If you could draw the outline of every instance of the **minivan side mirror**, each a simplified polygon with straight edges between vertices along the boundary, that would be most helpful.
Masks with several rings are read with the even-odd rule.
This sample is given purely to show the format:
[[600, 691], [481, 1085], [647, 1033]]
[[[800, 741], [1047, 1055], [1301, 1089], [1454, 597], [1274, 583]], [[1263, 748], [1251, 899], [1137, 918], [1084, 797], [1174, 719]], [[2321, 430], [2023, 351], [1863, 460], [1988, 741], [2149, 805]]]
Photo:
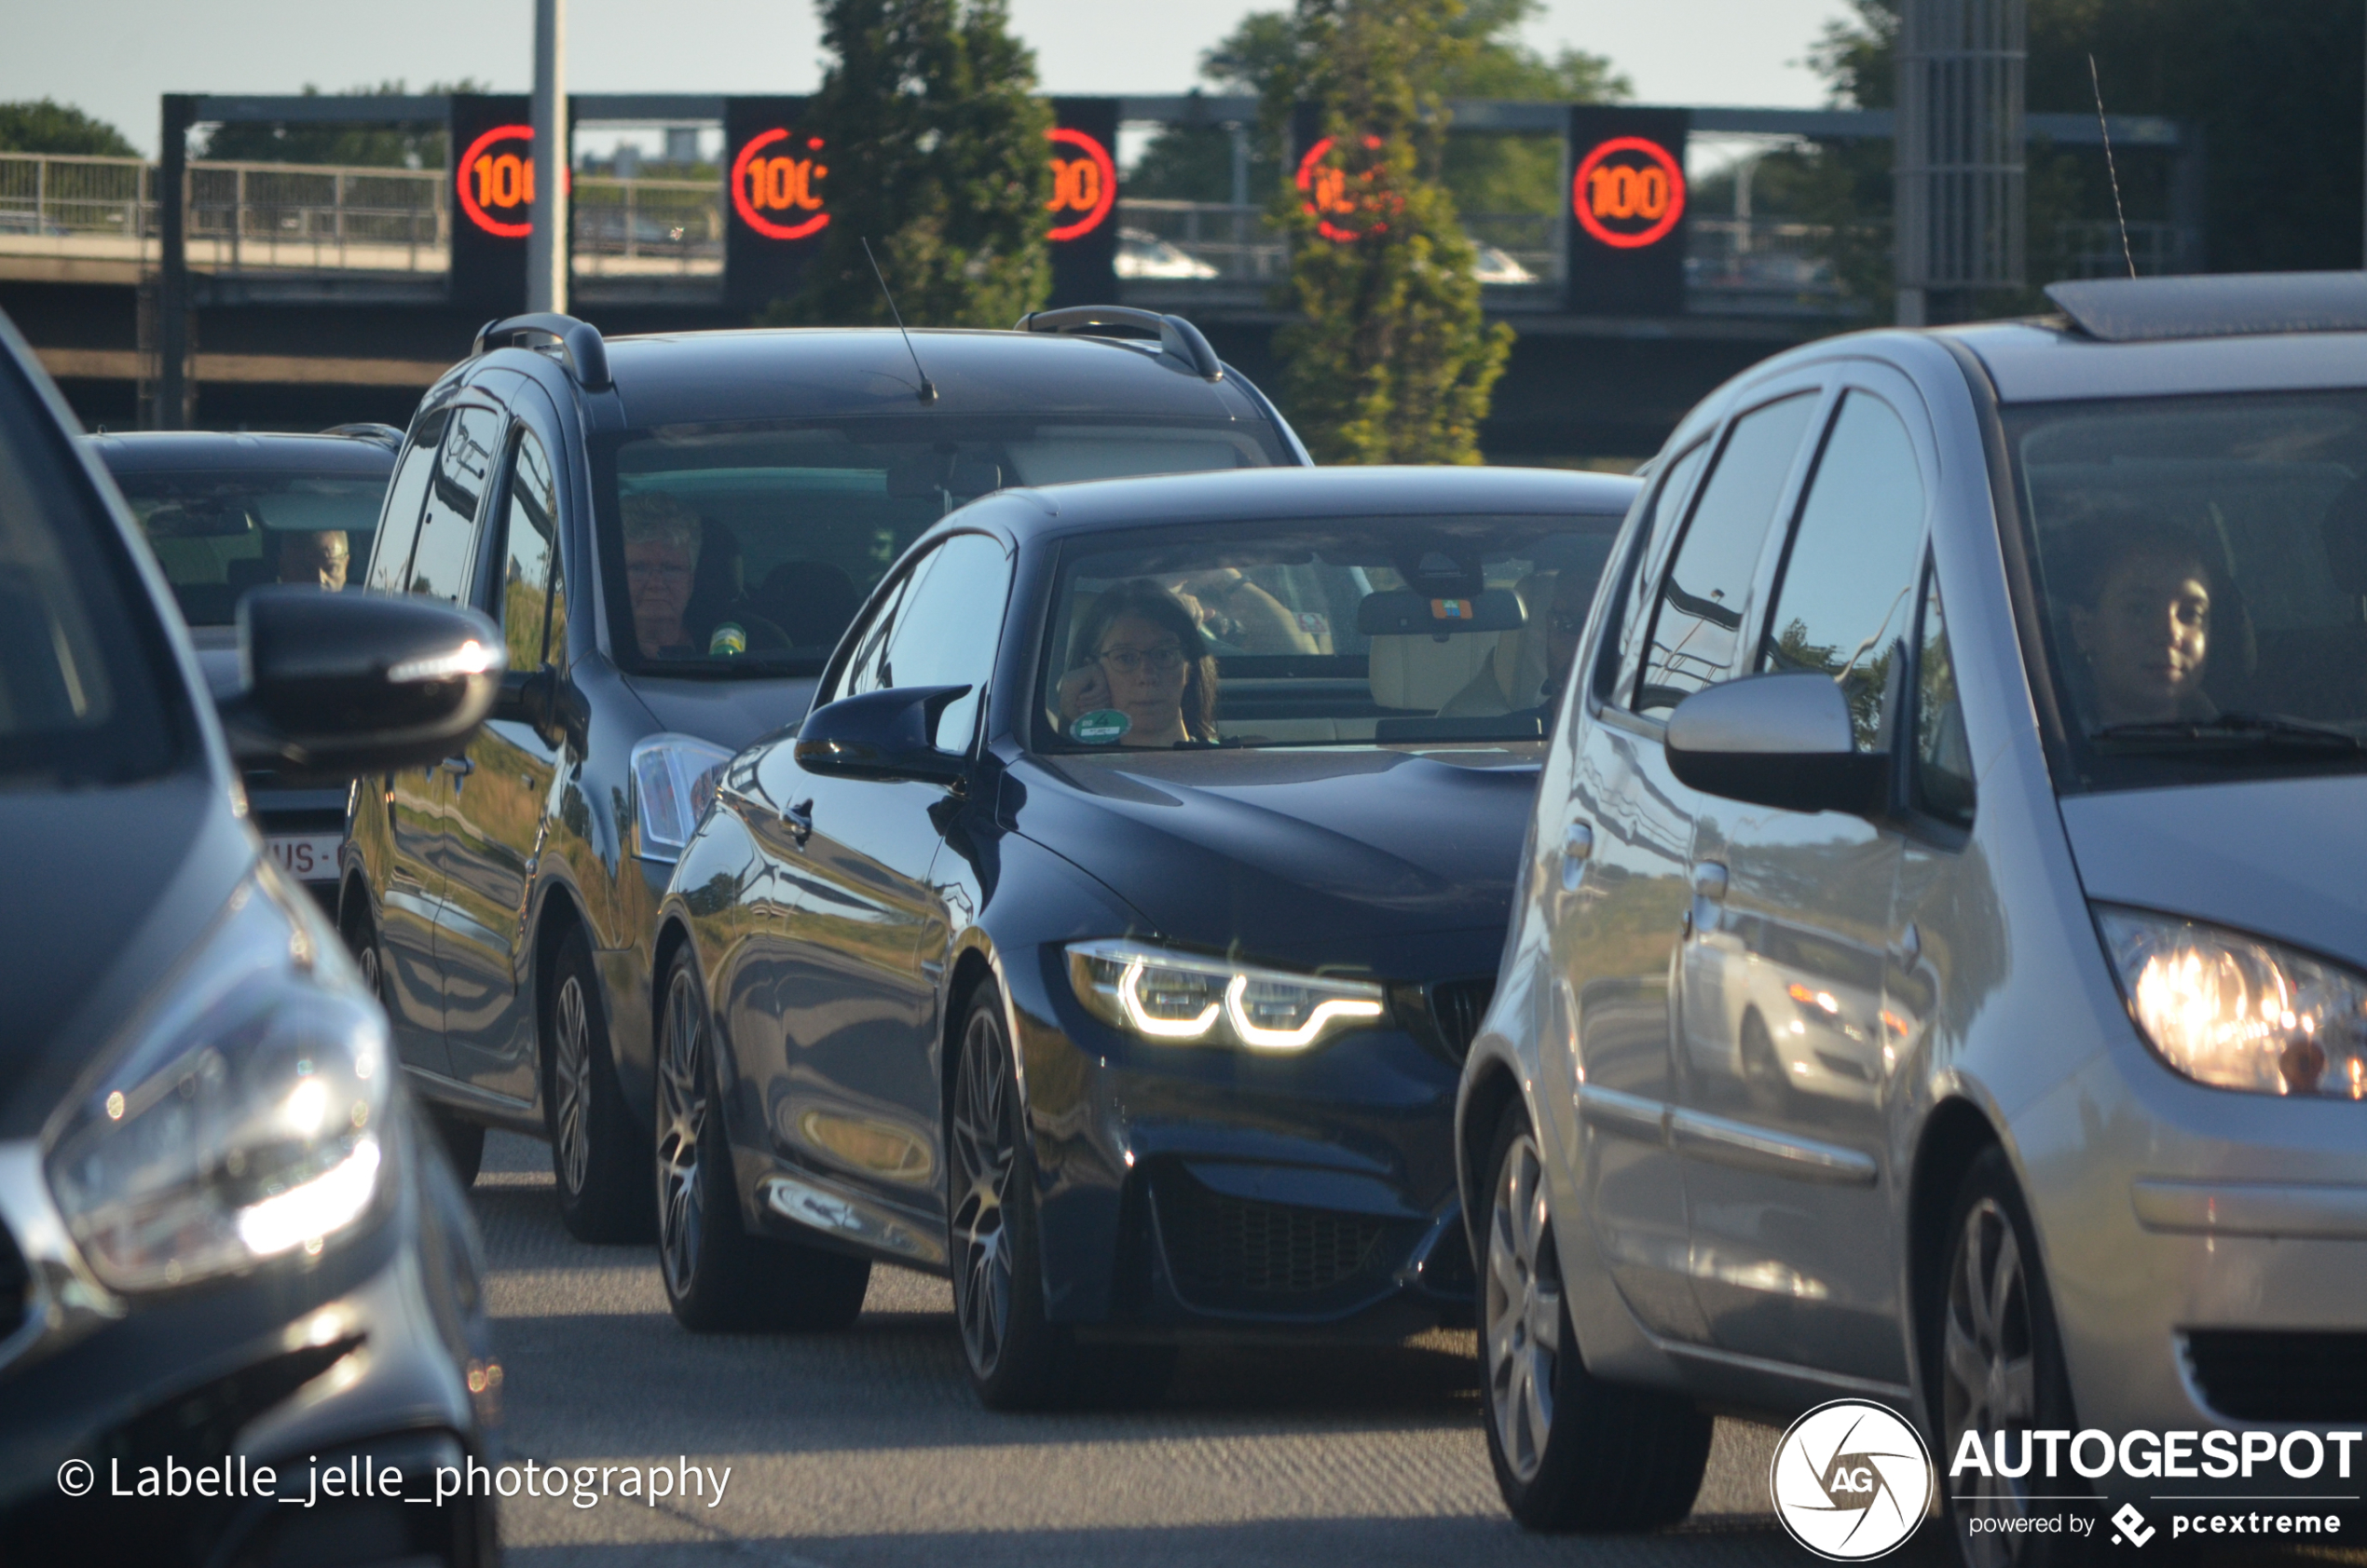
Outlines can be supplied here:
[[1887, 807], [1890, 758], [1856, 750], [1849, 704], [1841, 689], [1829, 675], [1810, 672], [1753, 675], [1709, 687], [1682, 699], [1669, 717], [1664, 743], [1669, 767], [1679, 782], [1705, 793], [1749, 803], [1801, 811], [1832, 811], [1868, 816], [1881, 815]]
[[237, 614], [242, 689], [217, 705], [234, 757], [242, 768], [270, 768], [290, 780], [344, 780], [361, 774], [430, 766], [462, 750], [493, 704], [507, 659], [499, 633], [487, 619], [472, 609], [417, 597], [328, 593], [311, 587], [266, 585], [243, 594]]
[[937, 718], [949, 704], [970, 692], [971, 686], [893, 687], [839, 700], [810, 712], [800, 729], [793, 754], [798, 765], [813, 772], [869, 780], [915, 780], [951, 784], [968, 773], [967, 758], [936, 748], [933, 738]]

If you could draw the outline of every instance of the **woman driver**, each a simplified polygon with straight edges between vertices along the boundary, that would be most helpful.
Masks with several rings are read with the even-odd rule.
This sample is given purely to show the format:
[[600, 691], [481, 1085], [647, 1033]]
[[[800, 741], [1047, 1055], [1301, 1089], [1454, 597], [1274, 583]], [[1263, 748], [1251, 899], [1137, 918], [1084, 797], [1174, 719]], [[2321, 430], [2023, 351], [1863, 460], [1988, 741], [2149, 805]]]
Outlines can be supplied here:
[[2071, 585], [2073, 601], [2068, 619], [2073, 645], [2083, 664], [2094, 729], [2120, 724], [2210, 718], [2218, 711], [2202, 689], [2209, 648], [2215, 577], [2199, 544], [2175, 529], [2141, 526], [2112, 528], [2091, 540], [2083, 540]]
[[1129, 747], [1166, 747], [1215, 743], [1216, 670], [1196, 616], [1170, 592], [1153, 582], [1139, 579], [1114, 586], [1097, 598], [1074, 634], [1073, 664], [1059, 685], [1060, 717], [1065, 729], [1085, 715], [1115, 708], [1129, 723], [1116, 743]]

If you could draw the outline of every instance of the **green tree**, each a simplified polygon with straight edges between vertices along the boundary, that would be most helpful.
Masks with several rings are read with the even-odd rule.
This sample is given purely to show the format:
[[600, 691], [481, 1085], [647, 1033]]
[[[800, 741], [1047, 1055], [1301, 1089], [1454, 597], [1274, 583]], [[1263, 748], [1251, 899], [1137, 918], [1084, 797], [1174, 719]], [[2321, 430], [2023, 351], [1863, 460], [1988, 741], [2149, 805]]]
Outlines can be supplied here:
[[116, 126], [90, 116], [78, 108], [47, 100], [0, 102], [0, 151], [125, 157], [138, 157], [137, 150]]
[[1313, 454], [1321, 462], [1477, 463], [1477, 432], [1510, 351], [1512, 331], [1483, 320], [1474, 251], [1439, 174], [1447, 124], [1446, 91], [1475, 46], [1453, 26], [1464, 13], [1458, 0], [1300, 0], [1293, 18], [1292, 67], [1269, 76], [1265, 96], [1268, 130], [1282, 126], [1298, 98], [1315, 102], [1334, 148], [1327, 159], [1337, 194], [1326, 216], [1353, 239], [1325, 238], [1294, 187], [1278, 191], [1273, 218], [1293, 236], [1295, 251], [1287, 296], [1305, 318], [1276, 334], [1286, 405]]
[[828, 140], [830, 226], [799, 293], [772, 307], [764, 320], [780, 324], [885, 324], [891, 316], [862, 247], [867, 239], [909, 324], [1005, 327], [1043, 303], [1050, 284], [1047, 135], [1053, 116], [1037, 96], [1033, 53], [1011, 34], [1005, 0], [823, 0], [824, 43], [835, 57], [811, 109]]
[[[442, 168], [447, 160], [447, 135], [445, 124], [240, 123], [217, 125], [210, 129], [200, 157], [213, 160], [417, 169]], [[412, 91], [402, 79], [356, 87], [328, 96], [344, 97], [403, 97]], [[469, 77], [455, 82], [431, 84], [420, 91], [425, 95], [487, 92], [490, 87]], [[317, 85], [306, 84], [303, 97], [323, 96]]]

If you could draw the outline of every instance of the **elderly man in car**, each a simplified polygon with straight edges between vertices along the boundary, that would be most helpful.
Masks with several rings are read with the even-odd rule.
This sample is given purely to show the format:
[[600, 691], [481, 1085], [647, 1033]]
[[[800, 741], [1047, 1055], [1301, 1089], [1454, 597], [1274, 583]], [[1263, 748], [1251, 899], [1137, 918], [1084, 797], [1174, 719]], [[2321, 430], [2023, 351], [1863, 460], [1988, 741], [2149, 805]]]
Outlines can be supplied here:
[[683, 620], [691, 598], [704, 532], [700, 514], [676, 498], [661, 493], [625, 495], [621, 504], [626, 579], [636, 639], [642, 658], [694, 657], [701, 653]]

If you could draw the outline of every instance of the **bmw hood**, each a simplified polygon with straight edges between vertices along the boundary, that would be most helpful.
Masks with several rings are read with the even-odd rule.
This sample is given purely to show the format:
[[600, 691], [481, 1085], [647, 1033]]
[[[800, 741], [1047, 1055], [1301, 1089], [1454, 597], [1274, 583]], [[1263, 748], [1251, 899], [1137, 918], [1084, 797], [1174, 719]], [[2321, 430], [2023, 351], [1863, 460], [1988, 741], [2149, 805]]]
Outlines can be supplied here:
[[2131, 905], [2247, 931], [2367, 966], [2367, 928], [2359, 918], [2362, 888], [2367, 888], [2367, 839], [2358, 828], [2367, 811], [2367, 775], [2352, 774], [2250, 781], [2071, 797], [2061, 801], [2061, 811], [2083, 886], [2093, 899]]
[[1015, 818], [1021, 832], [1104, 881], [1170, 940], [1294, 964], [1361, 964], [1403, 979], [1433, 978], [1493, 969], [1509, 919], [1521, 847], [1537, 787], [1539, 746], [1430, 753], [1381, 748], [1206, 751], [1031, 758], [1014, 777], [1024, 796]]

